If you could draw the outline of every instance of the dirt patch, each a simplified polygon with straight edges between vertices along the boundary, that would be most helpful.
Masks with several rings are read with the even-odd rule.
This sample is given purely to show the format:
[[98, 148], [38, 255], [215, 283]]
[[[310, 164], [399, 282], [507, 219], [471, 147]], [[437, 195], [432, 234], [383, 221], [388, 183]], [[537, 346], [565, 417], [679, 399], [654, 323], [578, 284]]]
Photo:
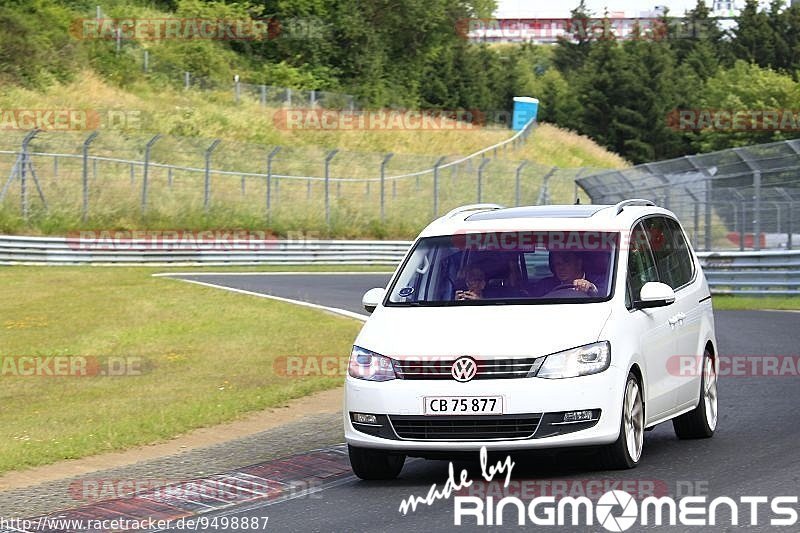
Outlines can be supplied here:
[[9, 472], [0, 476], [0, 491], [4, 491], [32, 486], [42, 483], [91, 473], [97, 471], [133, 464], [141, 461], [173, 455], [259, 433], [265, 430], [298, 420], [309, 415], [338, 412], [342, 410], [343, 388], [337, 388], [332, 390], [320, 392], [298, 399], [289, 401], [285, 405], [249, 415], [240, 420], [211, 427], [197, 429], [189, 433], [161, 443], [134, 448], [119, 452], [111, 452], [75, 460], [67, 460], [53, 464], [19, 471]]

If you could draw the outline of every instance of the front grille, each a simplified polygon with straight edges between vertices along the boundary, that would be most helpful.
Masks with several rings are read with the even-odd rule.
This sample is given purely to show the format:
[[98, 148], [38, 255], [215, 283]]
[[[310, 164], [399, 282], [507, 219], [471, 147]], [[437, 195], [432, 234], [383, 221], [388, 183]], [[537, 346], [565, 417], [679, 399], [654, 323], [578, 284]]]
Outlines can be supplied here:
[[[472, 379], [502, 379], [525, 378], [534, 366], [537, 371], [544, 358], [506, 358], [498, 359], [476, 360], [477, 366], [477, 375]], [[393, 361], [396, 374], [399, 379], [416, 380], [449, 380], [453, 379], [451, 372], [455, 359], [425, 360], [406, 359]]]
[[503, 440], [532, 438], [536, 430], [542, 415], [538, 414], [526, 414], [522, 415], [482, 416], [412, 416], [390, 415], [389, 418], [396, 433], [401, 439], [416, 440], [445, 440], [449, 441], [468, 440], [483, 440], [492, 439]]

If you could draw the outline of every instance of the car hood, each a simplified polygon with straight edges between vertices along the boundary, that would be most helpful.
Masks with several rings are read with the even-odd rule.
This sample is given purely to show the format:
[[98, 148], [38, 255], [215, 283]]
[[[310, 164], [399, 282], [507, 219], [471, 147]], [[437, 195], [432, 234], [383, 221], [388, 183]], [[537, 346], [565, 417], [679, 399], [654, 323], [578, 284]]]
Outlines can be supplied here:
[[595, 342], [611, 313], [611, 306], [608, 302], [585, 304], [434, 307], [379, 307], [366, 323], [355, 342], [358, 346], [394, 358], [426, 356], [453, 356], [468, 355], [486, 358], [499, 357], [536, 357]]

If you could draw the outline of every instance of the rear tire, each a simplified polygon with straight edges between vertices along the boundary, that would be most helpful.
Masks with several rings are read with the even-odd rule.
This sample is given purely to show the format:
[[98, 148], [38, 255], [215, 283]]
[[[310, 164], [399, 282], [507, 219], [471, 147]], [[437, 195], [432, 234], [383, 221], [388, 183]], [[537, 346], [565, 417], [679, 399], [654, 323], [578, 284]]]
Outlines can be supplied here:
[[616, 441], [601, 450], [600, 456], [603, 467], [610, 470], [618, 470], [635, 468], [639, 463], [643, 447], [644, 429], [644, 407], [642, 399], [641, 384], [635, 374], [629, 373], [626, 383], [620, 425], [619, 437]]
[[349, 456], [352, 469], [356, 476], [364, 480], [391, 480], [396, 478], [402, 470], [405, 460], [405, 455], [399, 455], [393, 454], [380, 450], [361, 448], [348, 445]]
[[709, 438], [713, 436], [718, 422], [718, 410], [717, 377], [714, 356], [706, 349], [703, 359], [703, 370], [701, 380], [700, 400], [697, 406], [691, 411], [673, 419], [673, 426], [678, 439], [690, 439]]

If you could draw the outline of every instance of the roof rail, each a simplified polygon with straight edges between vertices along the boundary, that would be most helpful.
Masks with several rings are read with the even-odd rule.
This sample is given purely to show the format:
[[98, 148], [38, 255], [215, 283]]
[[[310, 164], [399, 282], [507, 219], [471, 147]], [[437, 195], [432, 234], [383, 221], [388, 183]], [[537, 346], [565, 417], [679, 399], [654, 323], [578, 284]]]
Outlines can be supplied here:
[[625, 200], [618, 203], [614, 206], [616, 211], [616, 215], [619, 215], [623, 211], [625, 207], [634, 206], [656, 206], [656, 204], [650, 200], [640, 199], [628, 199], [630, 200]]
[[456, 215], [463, 213], [474, 211], [494, 210], [503, 209], [505, 207], [497, 204], [472, 204], [455, 208], [446, 214], [443, 218], [451, 218]]

